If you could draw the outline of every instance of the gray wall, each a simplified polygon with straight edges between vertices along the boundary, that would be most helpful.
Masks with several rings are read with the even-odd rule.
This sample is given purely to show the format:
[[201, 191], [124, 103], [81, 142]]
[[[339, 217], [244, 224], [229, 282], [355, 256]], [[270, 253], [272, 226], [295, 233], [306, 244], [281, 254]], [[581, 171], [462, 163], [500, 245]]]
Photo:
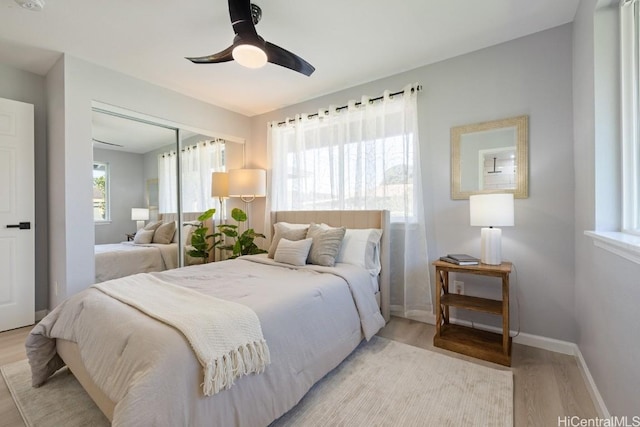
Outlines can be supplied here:
[[619, 225], [619, 185], [618, 106], [616, 76], [617, 9], [607, 7], [608, 1], [582, 0], [575, 19], [573, 45], [573, 100], [575, 143], [574, 155], [575, 169], [575, 308], [577, 324], [577, 343], [610, 414], [618, 416], [638, 415], [638, 390], [640, 386], [640, 366], [636, 358], [640, 352], [640, 343], [638, 339], [640, 288], [638, 281], [640, 266], [632, 262], [594, 246], [592, 240], [582, 233], [586, 230], [615, 230]]
[[110, 209], [111, 219], [110, 223], [95, 224], [95, 244], [118, 243], [126, 240], [126, 234], [136, 232], [136, 222], [131, 220], [131, 207], [147, 207], [145, 198], [146, 184], [144, 166], [144, 155], [119, 151], [93, 148], [93, 160], [109, 164], [110, 181]]
[[[400, 90], [408, 83], [419, 82], [425, 89], [418, 95], [421, 159], [429, 251], [431, 260], [449, 252], [463, 252], [479, 255], [480, 229], [469, 225], [469, 202], [450, 199], [450, 127], [528, 114], [530, 122], [529, 144], [530, 198], [515, 200], [515, 227], [503, 228], [503, 257], [514, 262], [518, 273], [513, 275], [512, 295], [518, 295], [520, 311], [512, 304], [512, 328], [517, 328], [519, 318], [522, 331], [531, 334], [571, 341], [576, 339], [574, 304], [573, 153], [572, 82], [572, 28], [569, 24], [529, 36], [353, 88], [252, 118], [252, 138], [246, 152], [251, 166], [266, 167], [267, 149], [266, 136], [267, 122], [291, 117], [297, 113], [311, 113], [331, 105], [344, 105], [349, 99], [359, 99], [364, 94], [376, 96], [386, 90]], [[468, 294], [473, 292], [471, 283], [479, 283], [474, 292], [488, 296], [499, 296], [497, 284], [480, 283], [471, 276], [465, 279]], [[264, 201], [252, 203], [253, 215], [258, 218], [264, 212]], [[464, 316], [499, 327], [499, 318]]]
[[49, 266], [48, 245], [48, 207], [47, 174], [47, 106], [45, 94], [45, 79], [41, 76], [0, 64], [0, 97], [33, 104], [35, 116], [35, 152], [34, 156], [35, 178], [35, 269], [35, 311], [46, 310], [48, 302], [48, 270]]

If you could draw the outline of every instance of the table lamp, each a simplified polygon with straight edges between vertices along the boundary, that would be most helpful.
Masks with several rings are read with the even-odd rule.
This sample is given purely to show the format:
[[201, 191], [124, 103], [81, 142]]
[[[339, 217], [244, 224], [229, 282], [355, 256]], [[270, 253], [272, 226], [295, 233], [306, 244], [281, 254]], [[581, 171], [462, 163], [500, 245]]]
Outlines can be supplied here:
[[514, 226], [514, 201], [513, 194], [479, 194], [469, 196], [470, 206], [470, 225], [483, 227], [481, 230], [481, 263], [492, 265], [500, 265], [502, 261], [501, 254], [501, 229], [494, 227], [505, 226]]
[[137, 221], [137, 231], [145, 226], [145, 221], [149, 219], [149, 209], [145, 208], [132, 208], [131, 213], [131, 219], [135, 221]]

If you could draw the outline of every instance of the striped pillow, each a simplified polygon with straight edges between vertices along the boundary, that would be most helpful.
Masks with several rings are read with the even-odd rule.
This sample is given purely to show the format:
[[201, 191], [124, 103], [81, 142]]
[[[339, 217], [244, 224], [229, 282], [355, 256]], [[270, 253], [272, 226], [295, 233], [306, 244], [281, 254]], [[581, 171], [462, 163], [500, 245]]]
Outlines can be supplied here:
[[310, 238], [294, 241], [289, 240], [285, 238], [281, 238], [275, 251], [274, 261], [298, 266], [302, 266], [306, 264], [307, 257], [313, 240]]

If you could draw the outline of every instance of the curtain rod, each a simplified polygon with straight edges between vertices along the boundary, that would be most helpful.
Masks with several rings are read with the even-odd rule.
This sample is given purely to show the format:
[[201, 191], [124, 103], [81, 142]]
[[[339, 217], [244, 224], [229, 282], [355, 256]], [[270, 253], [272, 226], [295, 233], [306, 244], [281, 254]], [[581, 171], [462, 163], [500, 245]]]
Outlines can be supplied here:
[[[212, 144], [217, 143], [226, 144], [227, 141], [221, 138], [215, 138], [217, 139], [206, 140], [198, 142], [199, 143], [192, 144], [182, 148], [180, 151], [183, 152], [193, 149], [197, 148], [198, 144], [203, 143], [203, 145], [206, 145], [207, 143]], [[175, 155], [175, 151], [168, 151], [170, 152], [160, 154], [162, 157]]]
[[[423, 89], [421, 85], [416, 86], [411, 88], [411, 94], [415, 91], [419, 92]], [[384, 99], [384, 95], [369, 99], [370, 103]], [[388, 94], [390, 98], [404, 93], [404, 90]], [[290, 119], [286, 121], [278, 122], [277, 125], [278, 126], [285, 124], [288, 122], [294, 122], [296, 119]], [[336, 107], [336, 111], [340, 111], [348, 108], [348, 104], [337, 108]], [[319, 113], [308, 114], [307, 117], [309, 119], [315, 117], [319, 115]], [[363, 103], [359, 101], [355, 103], [355, 106], [359, 106]], [[329, 114], [329, 110], [325, 110], [325, 114]]]

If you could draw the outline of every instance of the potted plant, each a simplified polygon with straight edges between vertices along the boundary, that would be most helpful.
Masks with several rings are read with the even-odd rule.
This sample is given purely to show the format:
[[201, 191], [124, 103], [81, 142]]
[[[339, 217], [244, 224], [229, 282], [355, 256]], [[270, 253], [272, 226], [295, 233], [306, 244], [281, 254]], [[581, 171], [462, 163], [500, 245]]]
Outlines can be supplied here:
[[[221, 224], [217, 226], [218, 232], [213, 234], [215, 241], [212, 247], [217, 247], [221, 250], [231, 251], [232, 255], [228, 259], [236, 258], [242, 255], [248, 255], [266, 253], [267, 251], [260, 248], [255, 244], [254, 239], [260, 237], [265, 239], [265, 235], [256, 232], [250, 227], [239, 235], [239, 225], [247, 220], [247, 216], [245, 212], [238, 208], [234, 208], [231, 213], [231, 217], [239, 224]], [[226, 238], [232, 239], [232, 243], [228, 244]]]
[[187, 253], [190, 257], [197, 258], [201, 258], [203, 264], [208, 259], [210, 251], [216, 245], [209, 246], [207, 240], [215, 235], [207, 235], [208, 227], [204, 227], [204, 222], [209, 219], [215, 214], [216, 210], [212, 208], [201, 214], [197, 219], [200, 222], [197, 228], [193, 232], [191, 238], [191, 248]]

